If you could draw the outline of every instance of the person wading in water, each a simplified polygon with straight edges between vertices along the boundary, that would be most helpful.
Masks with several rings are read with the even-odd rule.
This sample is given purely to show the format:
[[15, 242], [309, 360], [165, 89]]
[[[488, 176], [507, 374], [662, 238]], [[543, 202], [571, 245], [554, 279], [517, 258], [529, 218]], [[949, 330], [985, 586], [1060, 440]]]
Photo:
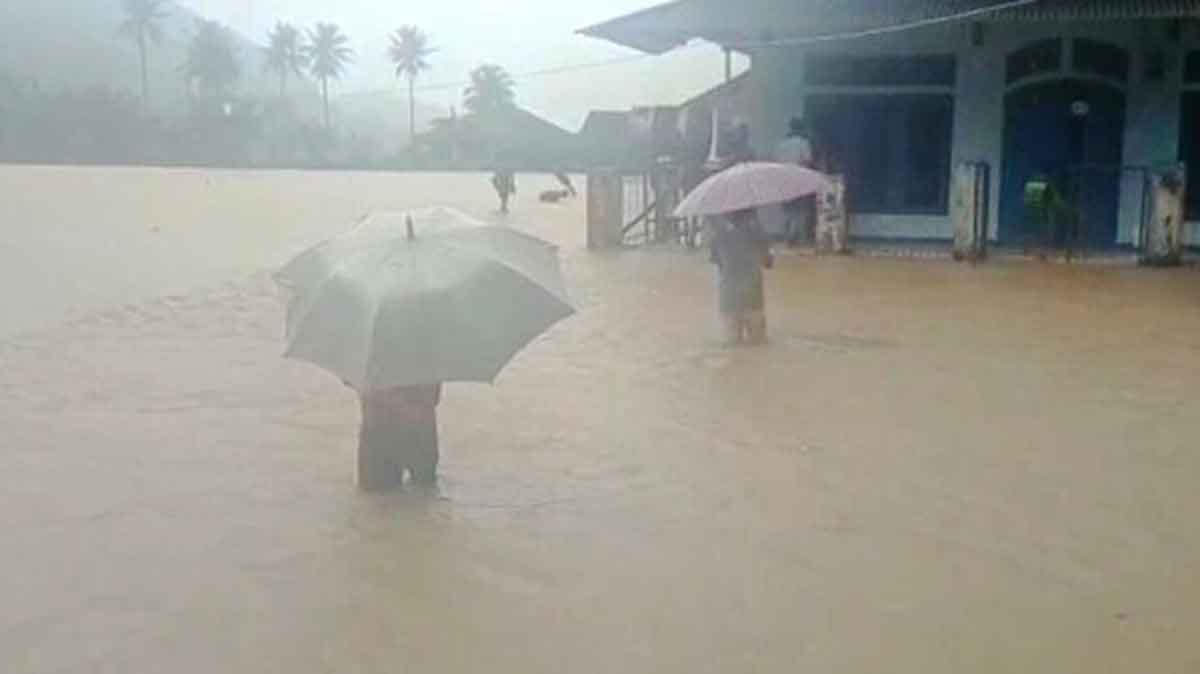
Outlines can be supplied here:
[[407, 471], [411, 484], [430, 487], [436, 483], [439, 452], [436, 410], [441, 398], [441, 383], [423, 385], [401, 387], [360, 395], [362, 421], [359, 437], [358, 460], [358, 484], [365, 491], [391, 490], [402, 486]]
[[500, 213], [509, 213], [509, 200], [516, 192], [515, 174], [511, 169], [505, 168], [498, 168], [493, 175], [491, 181], [500, 201]]
[[728, 346], [740, 343], [761, 344], [766, 341], [766, 324], [763, 269], [772, 267], [773, 263], [768, 241], [761, 228], [754, 210], [744, 210], [731, 213], [722, 218], [716, 218], [712, 235], [710, 260], [718, 267], [718, 306], [722, 321], [724, 341]]

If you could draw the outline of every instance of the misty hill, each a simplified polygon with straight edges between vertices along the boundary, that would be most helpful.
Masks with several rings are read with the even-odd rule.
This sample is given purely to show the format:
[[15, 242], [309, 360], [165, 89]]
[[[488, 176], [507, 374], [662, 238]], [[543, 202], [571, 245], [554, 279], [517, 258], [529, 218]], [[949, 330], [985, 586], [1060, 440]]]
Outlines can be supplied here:
[[[45, 89], [81, 89], [98, 86], [134, 92], [139, 88], [137, 51], [133, 42], [119, 35], [118, 28], [125, 17], [121, 0], [2, 0], [0, 4], [0, 70]], [[178, 107], [186, 98], [186, 87], [180, 72], [197, 15], [176, 4], [169, 19], [164, 21], [163, 42], [151, 46], [149, 60], [152, 101], [157, 109]], [[264, 72], [261, 52], [253, 42], [235, 33], [242, 70], [238, 93], [256, 95], [271, 92], [276, 79]]]
[[[121, 0], [0, 0], [0, 73], [26, 85], [35, 84], [44, 91], [81, 90], [99, 86], [135, 94], [139, 90], [138, 57], [135, 44], [117, 33], [125, 16]], [[392, 155], [408, 142], [408, 99], [397, 84], [397, 92], [362, 95], [334, 96], [332, 104], [339, 131], [372, 148], [372, 154]], [[149, 62], [152, 107], [161, 112], [179, 112], [188, 99], [181, 69], [198, 15], [176, 3], [169, 19], [164, 22], [163, 41], [150, 47]], [[242, 72], [236, 93], [252, 96], [274, 96], [278, 89], [276, 76], [265, 71], [260, 44], [233, 31]], [[304, 117], [315, 120], [320, 113], [316, 84], [292, 81], [292, 96]], [[432, 119], [445, 114], [446, 110], [417, 103], [417, 130], [426, 129]]]

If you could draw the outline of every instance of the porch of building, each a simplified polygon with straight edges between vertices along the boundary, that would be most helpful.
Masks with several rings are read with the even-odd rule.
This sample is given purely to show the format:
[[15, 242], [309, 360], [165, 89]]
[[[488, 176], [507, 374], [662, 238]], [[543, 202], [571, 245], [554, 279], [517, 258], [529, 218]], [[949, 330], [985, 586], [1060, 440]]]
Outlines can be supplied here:
[[[994, 252], [1046, 257], [1127, 258], [1145, 246], [1147, 220], [1154, 212], [1154, 176], [1168, 170], [1184, 176], [1189, 220], [1200, 215], [1200, 171], [1184, 174], [1179, 167], [1200, 155], [1200, 29], [1186, 19], [1200, 16], [1200, 2], [1152, 0], [1131, 3], [1037, 0], [1030, 2], [956, 2], [848, 0], [840, 13], [823, 5], [823, 13], [804, 13], [816, 0], [787, 3], [753, 0], [733, 8], [701, 0], [684, 0], [587, 29], [583, 32], [649, 51], [661, 51], [695, 37], [750, 54], [751, 127], [755, 150], [767, 155], [785, 133], [789, 117], [807, 118], [826, 169], [845, 176], [851, 235], [860, 250], [905, 249], [917, 251], [947, 249], [955, 234], [955, 170], [964, 165], [978, 166], [987, 176], [978, 200], [987, 244]], [[1031, 207], [1031, 188], [1049, 188], [1058, 201], [1052, 214]], [[1200, 240], [1194, 223], [1179, 230], [1184, 245]]]

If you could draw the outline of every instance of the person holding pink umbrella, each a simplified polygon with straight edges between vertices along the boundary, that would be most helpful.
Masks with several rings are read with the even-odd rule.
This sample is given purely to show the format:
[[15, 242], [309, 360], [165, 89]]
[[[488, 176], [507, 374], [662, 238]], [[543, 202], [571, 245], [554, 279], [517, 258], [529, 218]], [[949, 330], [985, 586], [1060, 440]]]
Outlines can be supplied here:
[[710, 261], [716, 265], [718, 272], [718, 304], [725, 344], [731, 346], [741, 343], [761, 344], [766, 342], [766, 322], [763, 269], [774, 265], [769, 246], [753, 208], [732, 212], [714, 224], [711, 241]]
[[710, 260], [718, 267], [718, 305], [727, 344], [747, 343], [760, 344], [766, 341], [766, 317], [762, 269], [772, 267], [773, 261], [766, 237], [757, 219], [755, 209], [830, 191], [831, 184], [827, 176], [811, 169], [792, 164], [748, 162], [738, 164], [708, 178], [687, 195], [674, 212], [677, 217], [724, 216], [713, 219]]

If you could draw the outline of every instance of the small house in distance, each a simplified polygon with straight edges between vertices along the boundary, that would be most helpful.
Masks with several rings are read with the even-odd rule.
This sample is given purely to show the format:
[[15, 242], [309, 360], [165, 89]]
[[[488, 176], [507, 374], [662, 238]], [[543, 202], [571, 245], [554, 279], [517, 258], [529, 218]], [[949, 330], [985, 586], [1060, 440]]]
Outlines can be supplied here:
[[[1050, 183], [1071, 199], [1079, 241], [1095, 249], [1139, 245], [1148, 201], [1148, 176], [1154, 171], [1200, 161], [1200, 24], [1200, 2], [1193, 0], [957, 0], [950, 2], [930, 0], [750, 0], [734, 3], [705, 0], [678, 0], [583, 29], [582, 33], [651, 53], [662, 53], [698, 38], [747, 55], [752, 65], [747, 77], [750, 128], [756, 151], [766, 153], [786, 134], [789, 117], [805, 117], [813, 128], [815, 145], [844, 177], [856, 236], [943, 241], [954, 236], [952, 175], [969, 166], [985, 175], [977, 202], [986, 217], [988, 239], [1020, 246], [1045, 237], [1045, 225], [1028, 206], [1025, 193], [1031, 184]], [[1187, 220], [1200, 220], [1200, 169], [1187, 172]], [[1198, 241], [1195, 223], [1184, 228], [1184, 241]]]
[[749, 119], [747, 75], [744, 73], [677, 105], [638, 106], [625, 111], [597, 110], [590, 112], [578, 134], [580, 157], [588, 167], [618, 167], [635, 170], [644, 169], [665, 158], [682, 163], [702, 164], [718, 149], [713, 147], [713, 139], [730, 126]]
[[578, 134], [579, 161], [591, 167], [620, 166], [627, 162], [631, 153], [631, 144], [628, 111], [602, 110], [594, 110], [588, 114]]
[[417, 146], [427, 159], [435, 164], [487, 168], [503, 163], [515, 169], [553, 171], [569, 168], [576, 162], [578, 142], [576, 135], [519, 106], [509, 106], [481, 115], [451, 116], [434, 120], [431, 130], [419, 136]]

